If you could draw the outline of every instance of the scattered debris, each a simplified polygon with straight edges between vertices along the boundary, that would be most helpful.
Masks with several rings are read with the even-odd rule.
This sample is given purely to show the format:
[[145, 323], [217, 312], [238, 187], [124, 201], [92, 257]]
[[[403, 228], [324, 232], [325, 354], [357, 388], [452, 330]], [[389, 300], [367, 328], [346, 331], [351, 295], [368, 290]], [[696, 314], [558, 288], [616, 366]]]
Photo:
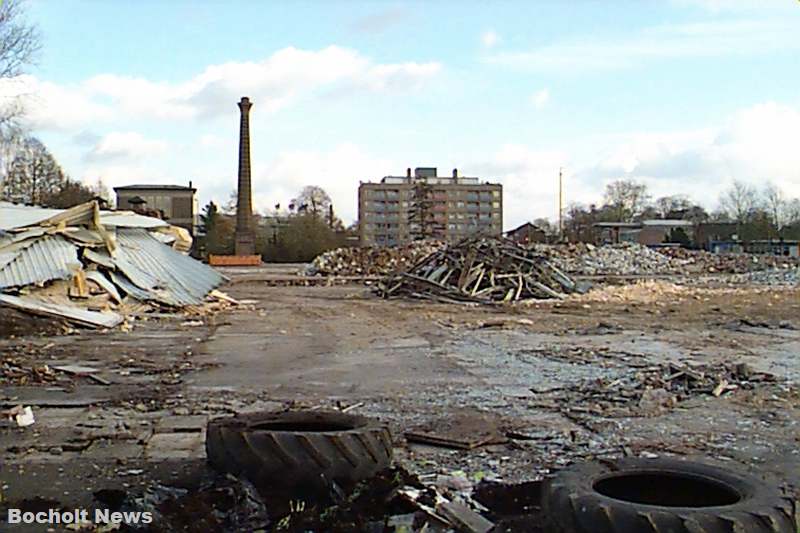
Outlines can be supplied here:
[[34, 415], [31, 407], [18, 405], [4, 412], [9, 421], [15, 422], [20, 427], [25, 427], [33, 425], [35, 421]]
[[563, 413], [572, 418], [586, 416], [620, 417], [639, 416], [655, 416], [667, 411], [695, 394], [708, 394], [717, 397], [728, 391], [753, 389], [757, 384], [775, 382], [775, 376], [765, 373], [748, 372], [744, 375], [740, 364], [728, 364], [716, 366], [663, 363], [634, 368], [620, 375], [615, 374], [589, 379], [568, 389], [559, 388], [542, 391], [533, 391], [539, 396], [552, 399], [561, 398], [570, 405], [563, 408]]
[[408, 270], [398, 272], [388, 277], [379, 285], [378, 290], [383, 297], [407, 296], [444, 302], [507, 303], [533, 299], [564, 298], [566, 294], [576, 290], [576, 284], [543, 256], [533, 252], [510, 240], [498, 237], [469, 238], [430, 254]]

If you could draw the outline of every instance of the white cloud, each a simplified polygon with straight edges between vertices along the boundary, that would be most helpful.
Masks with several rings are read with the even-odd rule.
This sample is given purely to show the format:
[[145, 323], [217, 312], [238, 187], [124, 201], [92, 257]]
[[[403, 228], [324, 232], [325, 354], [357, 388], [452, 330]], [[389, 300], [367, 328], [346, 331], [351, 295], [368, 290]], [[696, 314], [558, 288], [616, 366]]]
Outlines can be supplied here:
[[218, 135], [212, 134], [205, 134], [200, 137], [200, 145], [206, 148], [215, 148], [226, 145], [227, 141]]
[[92, 162], [131, 159], [157, 155], [166, 152], [169, 144], [160, 140], [148, 139], [135, 132], [112, 132], [102, 137], [85, 156], [86, 161]]
[[359, 181], [373, 181], [387, 174], [400, 172], [400, 167], [392, 161], [366, 153], [354, 143], [342, 143], [328, 151], [304, 150], [284, 151], [254, 174], [253, 188], [255, 192], [254, 203], [259, 210], [271, 209], [277, 202], [285, 206], [305, 185], [319, 185], [329, 193], [338, 216], [347, 223], [357, 219], [357, 196]]
[[561, 151], [547, 151], [537, 150], [521, 144], [508, 144], [499, 148], [488, 161], [479, 161], [469, 165], [465, 175], [477, 175], [486, 180], [503, 184], [504, 220], [504, 229], [509, 229], [539, 217], [556, 217], [558, 210], [558, 174], [560, 166], [568, 167], [568, 155]]
[[499, 35], [493, 30], [488, 30], [482, 34], [481, 39], [482, 42], [485, 47], [490, 48], [494, 47], [499, 41]]
[[545, 88], [535, 92], [531, 96], [531, 103], [538, 109], [542, 108], [549, 102], [550, 98], [549, 89]]
[[113, 74], [100, 74], [75, 85], [60, 85], [27, 76], [17, 80], [16, 84], [5, 83], [0, 88], [0, 96], [10, 94], [25, 94], [32, 126], [38, 129], [67, 129], [120, 119], [170, 119], [185, 120], [226, 114], [241, 96], [248, 95], [263, 112], [275, 112], [304, 97], [325, 91], [376, 91], [416, 89], [440, 72], [442, 64], [434, 62], [376, 63], [357, 51], [336, 46], [329, 46], [319, 50], [305, 50], [289, 47], [277, 51], [262, 61], [250, 62], [232, 62], [209, 66], [193, 77], [182, 82], [170, 83]]
[[591, 40], [584, 39], [560, 42], [529, 51], [496, 53], [486, 59], [490, 63], [534, 70], [567, 70], [614, 69], [634, 67], [653, 60], [740, 55], [761, 55], [778, 51], [798, 50], [800, 42], [796, 37], [797, 21], [786, 18], [771, 18], [758, 20], [720, 20], [709, 22], [664, 25], [647, 28], [630, 36]]
[[26, 112], [26, 120], [31, 129], [49, 129], [63, 131], [71, 131], [75, 128], [110, 119], [114, 114], [114, 110], [106, 104], [96, 101], [78, 85], [61, 85], [39, 79], [28, 74], [16, 78], [0, 80], [0, 100], [9, 101], [19, 98]]
[[800, 109], [774, 103], [764, 103], [737, 111], [721, 125], [700, 130], [628, 135], [607, 152], [600, 162], [586, 167], [577, 174], [583, 184], [603, 184], [611, 180], [625, 177], [636, 178], [648, 184], [655, 196], [682, 193], [688, 194], [705, 206], [713, 208], [720, 192], [730, 186], [732, 180], [740, 180], [761, 188], [768, 180], [778, 185], [790, 196], [800, 197], [800, 153], [797, 149], [795, 140], [800, 137]]

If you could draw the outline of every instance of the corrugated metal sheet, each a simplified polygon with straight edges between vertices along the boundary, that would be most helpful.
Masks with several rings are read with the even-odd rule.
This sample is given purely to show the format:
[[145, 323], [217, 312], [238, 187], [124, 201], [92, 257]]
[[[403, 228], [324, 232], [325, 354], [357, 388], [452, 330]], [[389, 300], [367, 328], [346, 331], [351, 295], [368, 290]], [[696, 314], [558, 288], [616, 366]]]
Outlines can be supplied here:
[[109, 271], [108, 273], [114, 283], [128, 295], [138, 300], [145, 302], [153, 300], [156, 300], [156, 296], [151, 292], [140, 288], [135, 285], [123, 275], [114, 271]]
[[112, 212], [100, 211], [100, 220], [103, 226], [110, 227], [150, 228], [165, 227], [169, 226], [168, 222], [152, 217], [145, 216], [130, 212]]
[[101, 272], [96, 270], [86, 272], [85, 278], [94, 282], [112, 296], [117, 303], [121, 302], [122, 298], [115, 285]]
[[118, 248], [115, 263], [128, 278], [135, 282], [131, 274], [136, 276], [143, 272], [157, 279], [158, 299], [172, 305], [196, 305], [202, 303], [206, 294], [221, 284], [226, 279], [214, 269], [192, 258], [179, 253], [155, 239], [145, 230], [120, 228], [117, 233]]
[[41, 283], [56, 279], [68, 279], [78, 270], [82, 267], [77, 255], [77, 248], [64, 238], [57, 236], [44, 236], [34, 241], [28, 246], [21, 250], [15, 258], [0, 270], [0, 288], [25, 286], [30, 284]]
[[112, 328], [120, 324], [123, 320], [122, 316], [113, 312], [96, 312], [56, 302], [48, 302], [27, 296], [21, 297], [0, 293], [0, 304], [4, 304], [35, 314], [58, 317], [63, 318], [93, 327], [99, 327]]
[[[52, 209], [8, 203], [9, 202], [0, 202], [0, 230], [8, 230], [25, 227], [41, 223], [66, 211], [62, 209]], [[140, 215], [127, 211], [100, 211], [100, 221], [104, 226], [113, 227], [127, 227], [146, 228], [167, 227], [168, 223], [157, 218]]]
[[58, 214], [64, 210], [58, 209], [47, 209], [39, 207], [28, 206], [4, 202], [0, 202], [0, 229], [7, 230], [24, 227], [38, 223]]
[[93, 250], [85, 247], [83, 255], [84, 259], [88, 260], [111, 269], [115, 268], [114, 262], [108, 252], [102, 249]]

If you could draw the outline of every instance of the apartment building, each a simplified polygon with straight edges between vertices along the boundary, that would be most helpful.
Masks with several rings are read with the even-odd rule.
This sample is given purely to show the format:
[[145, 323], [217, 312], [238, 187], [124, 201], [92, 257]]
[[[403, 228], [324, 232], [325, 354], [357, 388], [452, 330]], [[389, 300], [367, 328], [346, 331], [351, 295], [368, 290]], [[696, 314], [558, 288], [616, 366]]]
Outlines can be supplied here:
[[[420, 236], [438, 237], [452, 242], [474, 234], [502, 235], [502, 184], [483, 182], [477, 177], [462, 177], [455, 168], [450, 176], [438, 176], [436, 168], [426, 168], [407, 169], [406, 176], [386, 176], [378, 183], [369, 182], [359, 184], [359, 237], [361, 245], [397, 245], [406, 243]], [[424, 210], [424, 216], [419, 215]]]

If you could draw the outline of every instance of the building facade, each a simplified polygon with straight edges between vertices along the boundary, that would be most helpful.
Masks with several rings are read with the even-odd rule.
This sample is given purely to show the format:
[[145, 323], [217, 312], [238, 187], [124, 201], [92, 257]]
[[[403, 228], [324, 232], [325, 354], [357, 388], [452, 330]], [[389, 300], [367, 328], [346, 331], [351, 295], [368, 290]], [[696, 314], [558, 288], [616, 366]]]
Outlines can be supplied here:
[[529, 222], [526, 222], [518, 227], [508, 231], [506, 237], [520, 244], [547, 243], [548, 239], [547, 233], [541, 228]]
[[199, 223], [196, 194], [196, 190], [190, 182], [189, 186], [171, 185], [148, 185], [144, 184], [123, 186], [114, 188], [117, 200], [116, 207], [121, 210], [156, 210], [161, 214], [163, 219], [173, 225], [185, 228], [194, 236]]
[[400, 245], [421, 237], [440, 238], [452, 242], [475, 234], [502, 235], [502, 184], [483, 182], [477, 177], [461, 177], [454, 168], [452, 176], [438, 176], [436, 168], [416, 168], [413, 174], [409, 168], [405, 176], [386, 176], [378, 183], [361, 183], [359, 187], [359, 240], [362, 246], [377, 245]]

